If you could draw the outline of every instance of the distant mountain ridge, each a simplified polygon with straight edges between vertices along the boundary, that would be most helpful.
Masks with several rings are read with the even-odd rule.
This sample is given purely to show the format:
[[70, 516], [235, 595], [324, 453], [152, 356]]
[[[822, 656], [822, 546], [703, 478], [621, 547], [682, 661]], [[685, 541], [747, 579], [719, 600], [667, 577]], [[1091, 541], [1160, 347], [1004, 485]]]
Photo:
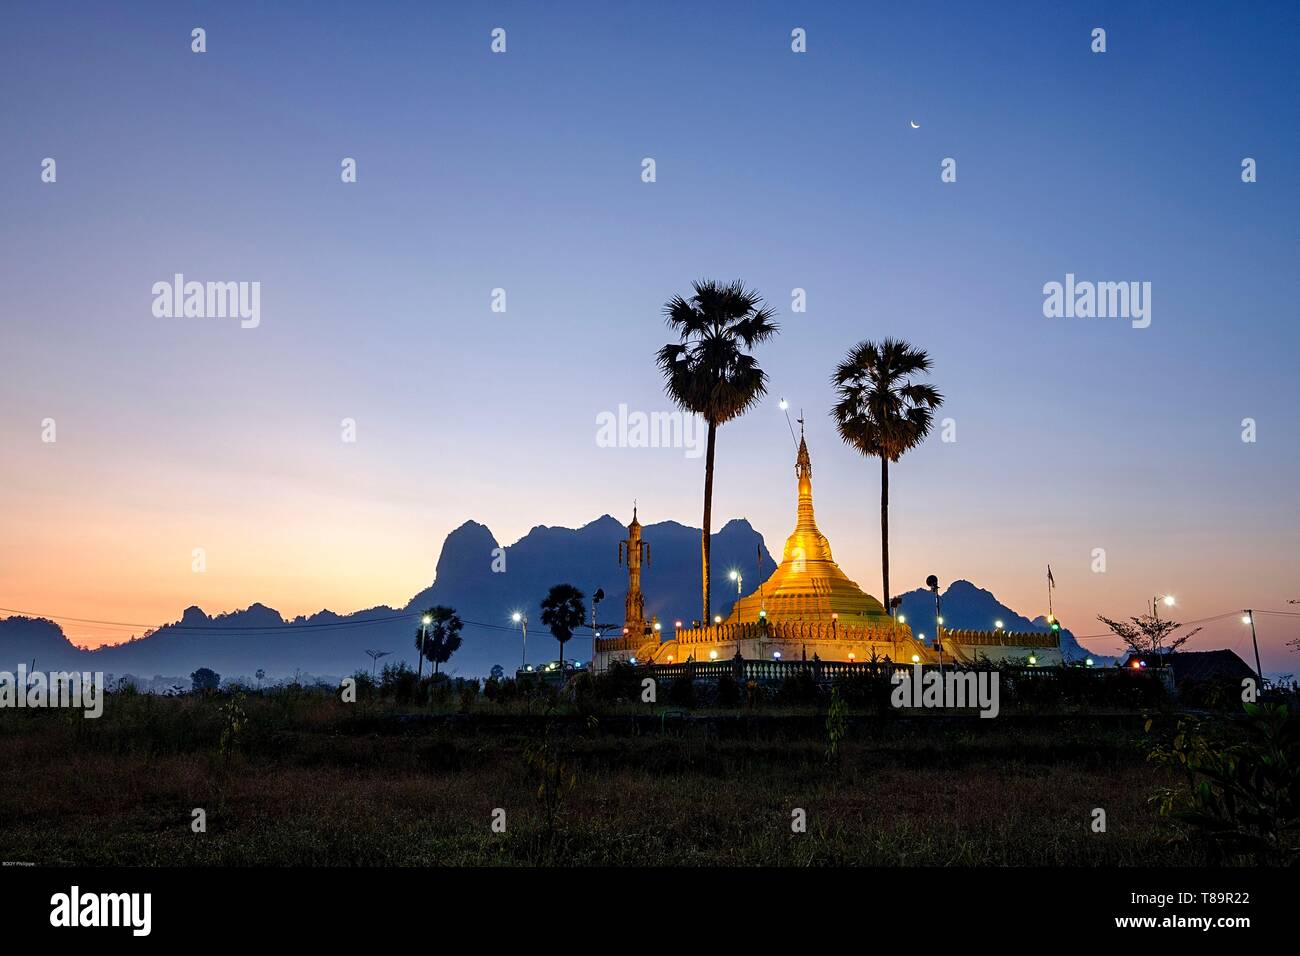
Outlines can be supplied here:
[[[10, 669], [23, 660], [42, 670], [79, 669], [122, 675], [187, 675], [199, 667], [210, 667], [226, 678], [252, 677], [259, 668], [275, 679], [301, 672], [337, 678], [371, 666], [366, 649], [391, 652], [381, 664], [404, 660], [414, 666], [418, 612], [434, 604], [452, 605], [466, 623], [462, 645], [447, 670], [467, 676], [484, 676], [495, 663], [512, 672], [523, 660], [522, 631], [509, 620], [515, 610], [529, 615], [528, 660], [533, 663], [556, 659], [557, 644], [540, 622], [539, 602], [554, 583], [571, 582], [589, 597], [599, 586], [606, 594], [598, 615], [600, 625], [622, 627], [627, 573], [618, 563], [618, 542], [626, 536], [626, 526], [608, 514], [576, 529], [538, 525], [505, 550], [502, 571], [500, 545], [488, 527], [469, 520], [448, 534], [438, 558], [434, 582], [399, 608], [378, 606], [346, 614], [325, 610], [287, 620], [276, 610], [261, 604], [211, 616], [195, 605], [186, 608], [178, 621], [122, 644], [86, 651], [70, 643], [56, 622], [16, 617], [0, 620], [0, 669]], [[650, 560], [642, 571], [646, 616], [658, 618], [670, 634], [674, 620], [692, 621], [699, 617], [699, 529], [668, 521], [644, 526], [643, 538], [650, 543]], [[745, 519], [733, 519], [711, 536], [713, 613], [728, 615], [737, 592], [728, 572], [740, 570], [747, 592], [776, 569], [762, 537]], [[1000, 617], [1009, 630], [1046, 630], [1046, 621], [1025, 619], [967, 581], [957, 581], [943, 594], [945, 623], [953, 627], [988, 628]], [[931, 593], [920, 589], [903, 596], [902, 611], [917, 630], [928, 631], [920, 622], [934, 619]], [[566, 656], [584, 661], [591, 653], [591, 629], [585, 627], [566, 646]], [[1066, 631], [1062, 641], [1079, 657], [1087, 654]]]
[[[1044, 614], [1031, 620], [999, 602], [993, 594], [965, 580], [960, 579], [953, 582], [939, 597], [945, 628], [980, 630], [993, 630], [998, 620], [1003, 623], [1004, 630], [1011, 632], [1047, 633], [1051, 628]], [[926, 633], [928, 640], [933, 640], [936, 614], [933, 593], [922, 588], [903, 594], [900, 611], [914, 632]], [[1092, 653], [1080, 645], [1068, 629], [1062, 628], [1060, 635], [1062, 652], [1067, 661], [1092, 658], [1098, 666], [1113, 664], [1115, 657]]]

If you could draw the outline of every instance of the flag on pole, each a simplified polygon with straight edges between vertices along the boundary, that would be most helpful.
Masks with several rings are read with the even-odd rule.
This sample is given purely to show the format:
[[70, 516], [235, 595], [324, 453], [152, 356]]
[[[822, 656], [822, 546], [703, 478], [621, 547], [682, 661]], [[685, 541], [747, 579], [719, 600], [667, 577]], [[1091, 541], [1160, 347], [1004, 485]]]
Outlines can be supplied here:
[[1050, 564], [1048, 564], [1047, 569], [1047, 579], [1050, 586], [1054, 587], [1055, 582], [1051, 571]]

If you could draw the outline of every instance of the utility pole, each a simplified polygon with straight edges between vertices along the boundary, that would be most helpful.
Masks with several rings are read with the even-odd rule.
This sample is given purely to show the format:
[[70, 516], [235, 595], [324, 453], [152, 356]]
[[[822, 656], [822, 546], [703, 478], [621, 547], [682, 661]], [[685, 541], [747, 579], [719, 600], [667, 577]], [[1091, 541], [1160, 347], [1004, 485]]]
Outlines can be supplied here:
[[592, 597], [591, 608], [591, 625], [593, 634], [592, 645], [592, 653], [589, 666], [589, 673], [594, 673], [597, 650], [596, 643], [599, 636], [597, 628], [597, 606], [604, 598], [605, 594], [603, 588], [597, 587]]
[[522, 627], [522, 656], [521, 671], [525, 671], [527, 667], [526, 660], [526, 643], [527, 621], [527, 615], [520, 612], [514, 612], [511, 619], [516, 623], [520, 623]]
[[1261, 694], [1264, 686], [1264, 679], [1262, 673], [1255, 626], [1252, 609], [1246, 609], [1244, 612], [1250, 625], [1252, 636], [1252, 640], [1256, 662], [1256, 669], [1259, 682], [1259, 690]]
[[[935, 616], [936, 623], [935, 628], [935, 645], [939, 658], [941, 695], [944, 693], [944, 670], [942, 648], [942, 628], [941, 605], [939, 590], [939, 583], [936, 575], [931, 574], [926, 580], [926, 584], [933, 591], [936, 611]], [[946, 704], [946, 700], [941, 696], [941, 700]]]

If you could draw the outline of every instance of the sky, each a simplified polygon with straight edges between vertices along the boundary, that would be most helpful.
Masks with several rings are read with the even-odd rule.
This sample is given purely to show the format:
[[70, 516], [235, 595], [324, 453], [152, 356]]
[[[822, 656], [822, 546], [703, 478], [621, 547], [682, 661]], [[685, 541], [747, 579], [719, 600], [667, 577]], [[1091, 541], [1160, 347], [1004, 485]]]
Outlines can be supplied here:
[[[288, 615], [402, 604], [431, 581], [443, 537], [472, 518], [509, 545], [537, 525], [579, 526], [605, 513], [699, 525], [704, 463], [684, 448], [601, 447], [601, 413], [670, 411], [653, 355], [669, 338], [661, 307], [698, 278], [743, 279], [776, 309], [782, 333], [755, 353], [771, 379], [768, 398], [719, 432], [713, 527], [744, 516], [777, 548], [794, 525], [793, 446], [779, 397], [806, 418], [819, 522], [847, 574], [880, 595], [879, 467], [840, 443], [829, 416], [833, 367], [856, 341], [897, 336], [929, 351], [954, 441], [935, 433], [891, 470], [891, 589], [966, 577], [1029, 617], [1046, 611], [1045, 565], [1053, 565], [1056, 615], [1079, 636], [1105, 631], [1095, 616], [1128, 617], [1170, 592], [1184, 621], [1248, 607], [1300, 612], [1300, 447], [1297, 70], [1300, 8], [1293, 3], [864, 5], [767, 3], [5, 4], [0, 40], [0, 607], [90, 619], [161, 624], [195, 603], [214, 614], [260, 601]], [[260, 320], [155, 316], [153, 285], [179, 272], [188, 280], [260, 282]], [[1044, 284], [1077, 280], [1150, 282], [1151, 321], [1044, 316]], [[1257, 616], [1265, 670], [1296, 671], [1300, 617]], [[1214, 623], [1188, 646], [1249, 648], [1249, 631], [1234, 617]], [[121, 629], [68, 625], [80, 644], [121, 639]], [[193, 28], [206, 29], [206, 53], [191, 52]], [[1091, 52], [1093, 28], [1106, 29], [1106, 52]], [[806, 30], [807, 53], [791, 51], [793, 29]], [[1243, 158], [1256, 160], [1257, 182], [1242, 182]], [[356, 160], [356, 182], [341, 181], [343, 158]], [[506, 52], [491, 51], [493, 29], [506, 30]], [[56, 182], [42, 182], [43, 159], [56, 160]], [[956, 160], [956, 182], [940, 181], [946, 158]]]

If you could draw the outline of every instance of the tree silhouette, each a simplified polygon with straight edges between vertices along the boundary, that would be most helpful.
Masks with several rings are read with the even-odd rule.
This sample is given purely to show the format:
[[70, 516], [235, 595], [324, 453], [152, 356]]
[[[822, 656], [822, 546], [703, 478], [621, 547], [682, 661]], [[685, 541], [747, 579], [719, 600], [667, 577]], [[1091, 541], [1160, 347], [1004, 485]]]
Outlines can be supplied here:
[[710, 546], [716, 427], [746, 412], [766, 391], [766, 374], [746, 351], [778, 333], [774, 310], [762, 305], [762, 298], [739, 280], [726, 284], [702, 280], [693, 283], [693, 295], [688, 299], [676, 295], [663, 307], [667, 323], [680, 340], [663, 346], [657, 354], [657, 363], [664, 376], [667, 395], [683, 410], [702, 416], [707, 425], [704, 495], [701, 544], [702, 578], [702, 619], [706, 624], [711, 620], [710, 583]]
[[422, 615], [430, 618], [430, 623], [417, 630], [415, 640], [416, 648], [422, 652], [421, 661], [427, 659], [434, 664], [436, 674], [441, 663], [446, 663], [454, 652], [460, 648], [462, 641], [460, 634], [463, 623], [453, 608], [440, 605], [429, 609]]
[[881, 342], [863, 341], [854, 346], [838, 366], [832, 378], [839, 400], [831, 412], [841, 438], [865, 456], [881, 458], [881, 510], [883, 605], [890, 608], [888, 524], [889, 465], [922, 441], [932, 425], [933, 411], [942, 404], [943, 398], [931, 385], [914, 382], [913, 377], [930, 370], [931, 362], [926, 352], [903, 341], [887, 338]]
[[1160, 618], [1154, 614], [1145, 614], [1130, 618], [1130, 622], [1117, 621], [1098, 614], [1098, 619], [1112, 630], [1124, 643], [1133, 655], [1156, 655], [1162, 662], [1165, 655], [1177, 650], [1202, 628], [1198, 627], [1176, 638], [1172, 634], [1184, 625], [1178, 622]]
[[209, 668], [202, 667], [191, 673], [192, 689], [196, 692], [216, 691], [220, 684], [220, 675]]
[[583, 624], [585, 617], [584, 597], [583, 593], [570, 584], [557, 584], [551, 588], [547, 596], [541, 602], [541, 623], [547, 626], [560, 645], [560, 668], [562, 674], [564, 667], [564, 645], [572, 636], [574, 629]]

